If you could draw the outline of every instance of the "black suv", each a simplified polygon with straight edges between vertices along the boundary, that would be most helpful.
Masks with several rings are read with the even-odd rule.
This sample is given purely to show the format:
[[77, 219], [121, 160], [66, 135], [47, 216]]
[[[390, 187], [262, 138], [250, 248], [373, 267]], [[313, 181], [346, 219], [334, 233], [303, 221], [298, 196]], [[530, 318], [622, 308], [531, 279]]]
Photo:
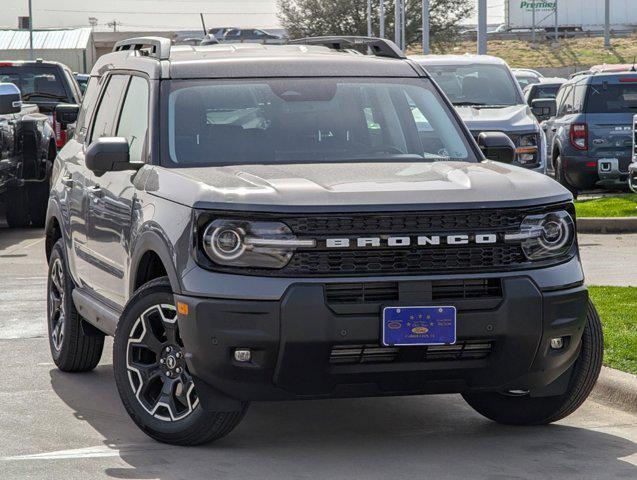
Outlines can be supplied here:
[[[49, 263], [48, 322], [53, 359], [62, 371], [90, 371], [100, 360], [105, 334], [114, 335], [113, 363], [117, 388], [128, 413], [144, 432], [161, 441], [188, 446], [228, 435], [243, 417], [250, 401], [460, 392], [479, 413], [505, 424], [541, 424], [556, 421], [576, 410], [590, 393], [600, 371], [603, 344], [599, 318], [589, 301], [578, 253], [572, 195], [547, 176], [511, 165], [516, 148], [503, 133], [481, 133], [476, 143], [445, 96], [419, 65], [406, 59], [393, 43], [370, 37], [301, 39], [287, 46], [246, 45], [172, 46], [166, 38], [140, 38], [123, 41], [95, 64], [77, 120], [77, 131], [56, 160], [46, 231], [46, 253]], [[351, 48], [369, 49], [374, 55], [354, 55]]]

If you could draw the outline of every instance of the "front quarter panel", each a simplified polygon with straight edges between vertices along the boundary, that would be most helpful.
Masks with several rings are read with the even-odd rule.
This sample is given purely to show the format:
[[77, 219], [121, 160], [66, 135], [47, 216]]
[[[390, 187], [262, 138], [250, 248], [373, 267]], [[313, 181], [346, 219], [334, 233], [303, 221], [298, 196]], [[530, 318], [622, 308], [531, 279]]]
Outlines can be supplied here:
[[136, 199], [133, 211], [129, 257], [127, 299], [135, 292], [140, 263], [146, 253], [153, 252], [159, 256], [166, 271], [174, 292], [179, 294], [182, 289], [181, 279], [189, 267], [190, 255], [190, 246], [192, 230], [192, 208], [158, 196], [152, 193], [156, 182], [154, 177], [156, 173], [153, 167], [144, 167], [139, 172], [134, 181], [136, 192]]

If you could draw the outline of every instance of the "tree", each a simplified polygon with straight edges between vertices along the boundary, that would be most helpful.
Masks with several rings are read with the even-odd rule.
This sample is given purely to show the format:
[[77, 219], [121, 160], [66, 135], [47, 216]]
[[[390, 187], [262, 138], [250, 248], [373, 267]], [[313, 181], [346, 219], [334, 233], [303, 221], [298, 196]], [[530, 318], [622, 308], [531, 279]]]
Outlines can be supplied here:
[[[337, 35], [367, 35], [367, 0], [278, 0], [279, 18], [282, 24], [293, 38], [308, 36]], [[451, 42], [457, 34], [460, 22], [471, 14], [473, 10], [472, 4], [466, 0], [430, 0], [430, 29], [432, 43], [439, 46]], [[422, 7], [421, 0], [406, 0], [406, 41], [407, 45], [419, 43], [422, 39], [421, 28], [421, 18]], [[387, 38], [394, 39], [394, 0], [385, 0], [385, 34]], [[377, 35], [379, 31], [379, 0], [372, 0], [372, 20], [373, 30]]]

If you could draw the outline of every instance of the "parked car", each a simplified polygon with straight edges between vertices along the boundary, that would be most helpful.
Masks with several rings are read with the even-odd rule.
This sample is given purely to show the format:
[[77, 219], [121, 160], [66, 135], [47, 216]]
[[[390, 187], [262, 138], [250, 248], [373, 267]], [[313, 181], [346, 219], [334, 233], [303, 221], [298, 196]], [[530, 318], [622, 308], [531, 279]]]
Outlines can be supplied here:
[[536, 102], [534, 107], [534, 101], [538, 100], [555, 99], [560, 88], [566, 81], [566, 79], [560, 78], [542, 78], [539, 83], [531, 84], [526, 87], [523, 92], [525, 100], [528, 106], [532, 108], [532, 112], [535, 109], [534, 113], [539, 122], [549, 119], [551, 116], [555, 115], [555, 111], [548, 108], [544, 111], [538, 111]]
[[[53, 361], [64, 371], [88, 371], [100, 362], [105, 334], [114, 335], [113, 362], [116, 384], [127, 413], [146, 434], [165, 443], [192, 445], [224, 437], [242, 420], [250, 401], [461, 392], [472, 407], [490, 419], [509, 424], [543, 424], [556, 421], [576, 410], [588, 396], [600, 371], [603, 351], [601, 324], [588, 296], [579, 259], [571, 194], [551, 178], [513, 165], [514, 145], [502, 132], [480, 133], [477, 144], [437, 85], [389, 40], [327, 37], [301, 40], [285, 46], [245, 45], [240, 56], [223, 45], [171, 48], [170, 39], [146, 38], [124, 40], [96, 62], [77, 121], [77, 133], [59, 154], [49, 205], [46, 238], [49, 337]], [[378, 57], [346, 53], [352, 45], [367, 44]], [[143, 57], [130, 47], [148, 48]]]
[[215, 38], [219, 39], [223, 39], [224, 35], [228, 32], [232, 30], [237, 30], [240, 28], [236, 27], [215, 27], [208, 29], [208, 34], [212, 34]]
[[22, 103], [20, 90], [13, 83], [0, 83], [0, 196], [6, 207], [6, 219], [8, 226], [22, 228], [30, 226], [43, 227], [48, 202], [50, 175], [53, 161], [56, 155], [55, 135], [46, 115], [40, 114], [37, 105]]
[[410, 57], [426, 69], [452, 102], [475, 138], [482, 132], [491, 131], [505, 132], [513, 141], [517, 147], [515, 163], [526, 168], [532, 169], [543, 173], [546, 169], [546, 159], [545, 136], [538, 122], [526, 104], [521, 91], [508, 66], [504, 60], [490, 56], [462, 55], [430, 55]]
[[73, 75], [77, 83], [80, 88], [82, 95], [85, 91], [89, 80], [91, 75], [75, 72], [73, 72]]
[[540, 82], [543, 77], [543, 75], [536, 70], [516, 68], [512, 70], [513, 74], [522, 89], [526, 88], [529, 85], [540, 83]]
[[267, 43], [276, 44], [283, 43], [286, 39], [282, 36], [273, 34], [265, 31], [266, 30], [251, 28], [253, 29], [233, 29], [226, 32], [223, 36], [223, 43]]
[[57, 148], [61, 148], [66, 142], [68, 138], [66, 127], [56, 119], [55, 112], [57, 104], [80, 104], [82, 99], [82, 92], [70, 69], [61, 63], [38, 59], [34, 61], [0, 61], [0, 82], [7, 82], [15, 84], [21, 90], [23, 102], [37, 105], [40, 112], [48, 116], [55, 131]]
[[568, 81], [561, 87], [556, 100], [556, 116], [548, 120], [545, 124], [552, 164], [556, 179], [575, 194], [595, 187], [612, 188], [627, 188], [628, 167], [632, 159], [632, 120], [637, 108], [637, 74], [629, 72], [578, 76]]

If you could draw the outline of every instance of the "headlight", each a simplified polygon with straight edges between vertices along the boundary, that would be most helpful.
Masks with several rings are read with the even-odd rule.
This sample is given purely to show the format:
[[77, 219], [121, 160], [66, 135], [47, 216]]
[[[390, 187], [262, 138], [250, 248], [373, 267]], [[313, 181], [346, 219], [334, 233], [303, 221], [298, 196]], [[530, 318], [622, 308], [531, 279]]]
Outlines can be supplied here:
[[517, 149], [516, 147], [517, 160], [520, 165], [532, 165], [539, 162], [538, 151], [539, 143], [538, 134], [533, 133], [531, 134], [524, 134], [519, 137]]
[[279, 222], [270, 222], [227, 219], [218, 219], [209, 223], [203, 231], [202, 242], [203, 249], [208, 258], [215, 263], [223, 266], [265, 268], [281, 268], [287, 265], [295, 250], [301, 247], [315, 247], [315, 240], [298, 240], [287, 225]]
[[520, 241], [523, 251], [529, 260], [541, 260], [553, 257], [566, 255], [572, 247], [575, 237], [574, 221], [567, 211], [559, 211], [545, 214], [532, 215], [525, 217], [521, 224], [520, 233], [508, 234], [504, 237], [508, 242]]

